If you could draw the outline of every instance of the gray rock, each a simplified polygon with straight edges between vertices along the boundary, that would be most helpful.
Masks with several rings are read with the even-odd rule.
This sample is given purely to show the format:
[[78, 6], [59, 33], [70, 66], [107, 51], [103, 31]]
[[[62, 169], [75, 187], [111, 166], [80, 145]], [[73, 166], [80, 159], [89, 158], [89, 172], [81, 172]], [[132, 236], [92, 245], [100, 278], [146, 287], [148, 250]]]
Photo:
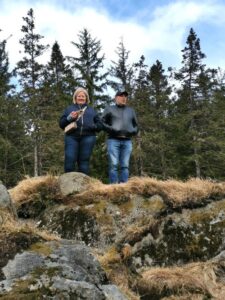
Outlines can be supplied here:
[[106, 300], [128, 300], [128, 298], [123, 295], [120, 291], [115, 285], [110, 285], [110, 284], [108, 285], [102, 285], [101, 287], [106, 298]]
[[67, 279], [57, 278], [56, 277], [52, 286], [51, 285], [51, 290], [58, 294], [60, 290], [65, 292], [64, 293], [69, 295], [71, 297], [69, 298], [65, 298], [68, 299], [75, 299], [79, 300], [83, 299], [100, 300], [105, 300], [105, 298], [102, 292], [94, 285], [86, 282], [80, 281], [74, 281]]
[[15, 218], [17, 218], [17, 215], [16, 210], [13, 203], [12, 202], [11, 198], [6, 188], [2, 183], [0, 180], [0, 208], [8, 210], [13, 216]]
[[71, 172], [63, 174], [59, 178], [59, 184], [60, 190], [62, 195], [65, 196], [72, 194], [76, 194], [82, 192], [86, 190], [87, 186], [91, 181], [91, 178], [88, 176], [82, 173], [76, 172]]
[[3, 269], [3, 273], [6, 279], [0, 282], [0, 295], [4, 295], [8, 292], [10, 296], [17, 292], [16, 287], [18, 282], [25, 282], [21, 286], [20, 292], [24, 294], [23, 285], [27, 291], [27, 287], [32, 295], [32, 292], [35, 300], [35, 293], [38, 291], [46, 293], [50, 291], [54, 298], [45, 298], [48, 299], [85, 299], [102, 300], [106, 299], [102, 290], [99, 286], [104, 285], [107, 283], [106, 275], [96, 258], [90, 253], [90, 249], [86, 246], [72, 241], [62, 240], [57, 242], [53, 241], [47, 242], [42, 244], [42, 248], [37, 246], [37, 252], [33, 251], [26, 251], [21, 254], [17, 254]]
[[21, 254], [17, 254], [14, 258], [13, 260], [9, 260], [8, 264], [3, 268], [2, 269], [4, 275], [7, 280], [18, 278], [19, 278], [25, 275], [30, 272], [35, 268], [43, 265], [44, 259], [43, 257], [36, 253], [28, 252], [24, 252]]

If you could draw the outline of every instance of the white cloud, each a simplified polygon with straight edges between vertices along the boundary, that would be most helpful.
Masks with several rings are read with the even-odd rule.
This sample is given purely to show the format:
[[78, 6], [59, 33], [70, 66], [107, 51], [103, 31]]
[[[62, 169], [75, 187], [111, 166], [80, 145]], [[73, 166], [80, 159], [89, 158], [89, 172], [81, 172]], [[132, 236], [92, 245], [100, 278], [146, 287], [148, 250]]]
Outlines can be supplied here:
[[[9, 1], [3, 0], [0, 4], [0, 27], [3, 31], [0, 35], [0, 39], [7, 38], [10, 34], [14, 35], [8, 40], [7, 47], [9, 54], [10, 62], [13, 66], [23, 55], [18, 51], [23, 48], [19, 45], [19, 39], [24, 35], [20, 32], [22, 24], [25, 24], [21, 17], [26, 17], [28, 11], [31, 6], [34, 10], [36, 32], [44, 36], [42, 43], [52, 45], [57, 40], [64, 55], [74, 56], [76, 48], [71, 43], [71, 41], [77, 41], [77, 33], [85, 27], [91, 32], [91, 35], [101, 41], [103, 51], [109, 64], [111, 60], [118, 60], [115, 51], [118, 46], [121, 37], [123, 37], [126, 49], [130, 51], [130, 62], [138, 61], [142, 54], [148, 54], [147, 61], [151, 59], [151, 53], [158, 51], [164, 52], [168, 54], [168, 61], [170, 55], [177, 56], [179, 61], [180, 52], [184, 45], [186, 39], [187, 31], [190, 27], [200, 22], [216, 23], [225, 25], [223, 18], [225, 11], [225, 5], [220, 5], [214, 1], [205, 1], [201, 3], [194, 1], [171, 1], [171, 3], [165, 6], [159, 6], [154, 10], [149, 12], [149, 21], [145, 24], [140, 24], [134, 16], [128, 20], [115, 21], [112, 16], [103, 10], [97, 10], [92, 6], [80, 6], [72, 11], [62, 7], [56, 6], [56, 2], [52, 1], [36, 1], [32, 6], [32, 1], [19, 1], [13, 0]], [[45, 56], [45, 60], [49, 58], [51, 49]]]

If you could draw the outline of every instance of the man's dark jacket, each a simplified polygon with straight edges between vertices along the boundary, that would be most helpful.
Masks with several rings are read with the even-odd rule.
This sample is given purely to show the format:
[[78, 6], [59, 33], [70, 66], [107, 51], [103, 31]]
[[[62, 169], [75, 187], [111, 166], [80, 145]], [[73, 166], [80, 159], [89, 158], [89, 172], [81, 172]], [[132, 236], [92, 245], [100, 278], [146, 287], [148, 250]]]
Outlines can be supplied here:
[[110, 139], [111, 138], [129, 138], [137, 134], [138, 130], [137, 118], [135, 112], [131, 107], [126, 106], [112, 105], [114, 106], [110, 106], [106, 107], [102, 115], [101, 119], [103, 127], [107, 132]]

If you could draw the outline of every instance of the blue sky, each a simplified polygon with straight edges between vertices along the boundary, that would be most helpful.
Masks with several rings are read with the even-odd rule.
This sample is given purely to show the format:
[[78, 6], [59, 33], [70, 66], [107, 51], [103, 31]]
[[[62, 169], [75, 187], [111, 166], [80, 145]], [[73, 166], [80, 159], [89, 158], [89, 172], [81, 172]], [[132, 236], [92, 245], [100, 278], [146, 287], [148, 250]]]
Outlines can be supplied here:
[[[165, 69], [170, 66], [180, 68], [182, 56], [181, 51], [184, 47], [190, 28], [193, 27], [201, 42], [201, 48], [207, 57], [204, 62], [210, 67], [220, 67], [225, 70], [225, 0], [206, 0], [202, 1], [196, 0], [180, 0], [174, 1], [168, 0], [47, 0], [0, 0], [0, 36], [1, 40], [11, 35], [7, 44], [7, 48], [11, 66], [23, 57], [22, 49], [18, 41], [22, 36], [21, 27], [24, 23], [22, 18], [26, 16], [29, 9], [33, 7], [35, 19], [36, 32], [44, 36], [42, 43], [51, 45], [57, 40], [61, 48], [63, 55], [76, 56], [76, 50], [71, 41], [77, 42], [77, 33], [84, 28], [88, 29], [93, 37], [101, 41], [102, 51], [106, 56], [105, 64], [109, 65], [112, 60], [117, 60], [116, 49], [122, 37], [126, 48], [130, 53], [130, 63], [137, 62], [141, 55], [145, 56], [147, 65], [151, 66], [157, 59], [161, 61]], [[43, 62], [49, 60], [50, 50], [42, 58]]]

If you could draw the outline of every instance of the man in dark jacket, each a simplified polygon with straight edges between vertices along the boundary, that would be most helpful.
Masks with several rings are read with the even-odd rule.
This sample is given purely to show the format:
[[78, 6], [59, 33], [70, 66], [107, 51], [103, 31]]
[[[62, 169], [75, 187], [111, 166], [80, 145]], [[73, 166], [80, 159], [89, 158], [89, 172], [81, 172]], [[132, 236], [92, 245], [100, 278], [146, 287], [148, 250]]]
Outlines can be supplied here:
[[[103, 113], [102, 118], [102, 122], [104, 130], [108, 133], [107, 146], [108, 157], [109, 163], [109, 183], [118, 183], [127, 182], [129, 175], [129, 163], [130, 157], [132, 150], [132, 144], [131, 137], [137, 134], [138, 130], [137, 120], [135, 112], [133, 109], [127, 106], [128, 93], [125, 91], [118, 91], [115, 96], [115, 105], [106, 107]], [[120, 174], [118, 174], [118, 169], [120, 166]]]

